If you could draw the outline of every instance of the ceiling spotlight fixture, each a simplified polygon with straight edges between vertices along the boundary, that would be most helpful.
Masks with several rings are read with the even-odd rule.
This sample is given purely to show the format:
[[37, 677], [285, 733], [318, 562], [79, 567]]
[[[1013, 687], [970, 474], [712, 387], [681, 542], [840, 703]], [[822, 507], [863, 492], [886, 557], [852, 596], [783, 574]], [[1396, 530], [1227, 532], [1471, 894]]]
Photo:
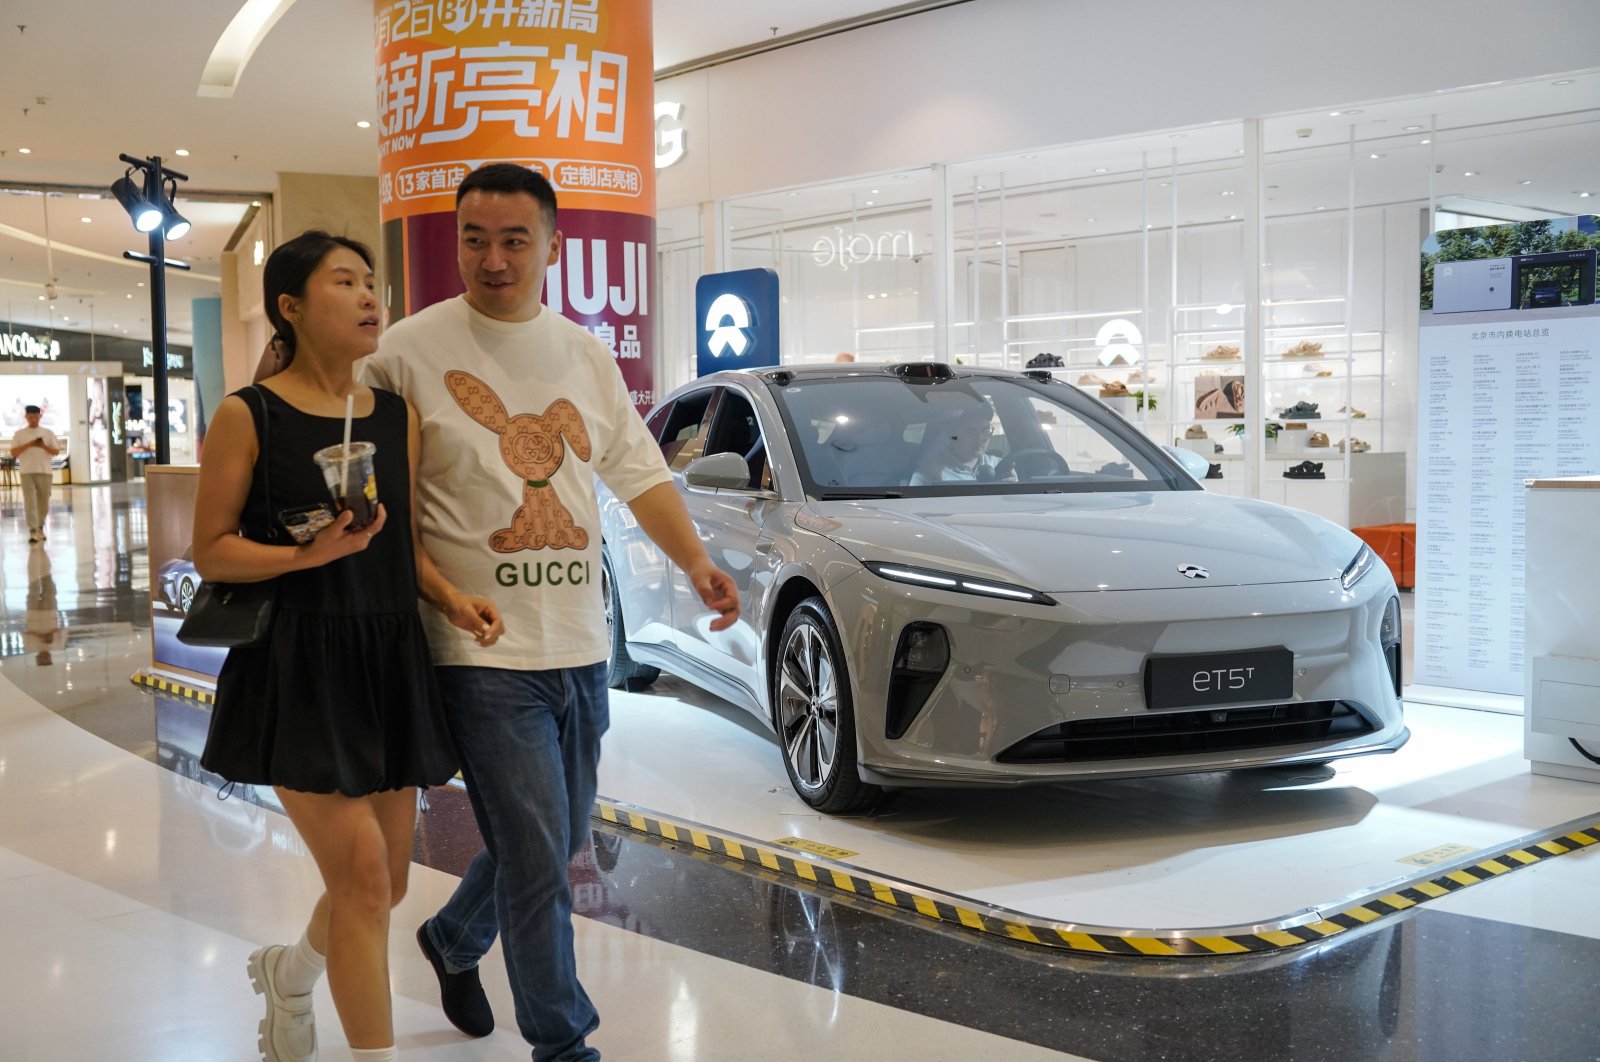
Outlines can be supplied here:
[[161, 208], [152, 201], [147, 189], [135, 186], [131, 169], [111, 186], [111, 193], [128, 213], [137, 231], [147, 234], [161, 226], [163, 220]]
[[1092, 217], [1085, 218], [1086, 223], [1096, 223], [1097, 219]]
[[259, 208], [262, 206], [262, 202], [259, 200], [251, 200], [251, 206], [255, 208]]
[[1566, 86], [1574, 83], [1574, 79], [1560, 79], [1552, 82], [1553, 85], [1558, 86]]
[[1235, 191], [1231, 190], [1224, 190], [1220, 192], [1220, 196], [1225, 197], [1231, 197], [1235, 195]]
[[1313, 208], [1317, 211], [1323, 211], [1327, 209], [1326, 206], [1318, 205]]
[[355, 123], [357, 128], [365, 129], [370, 128], [372, 123], [367, 120], [360, 120]]

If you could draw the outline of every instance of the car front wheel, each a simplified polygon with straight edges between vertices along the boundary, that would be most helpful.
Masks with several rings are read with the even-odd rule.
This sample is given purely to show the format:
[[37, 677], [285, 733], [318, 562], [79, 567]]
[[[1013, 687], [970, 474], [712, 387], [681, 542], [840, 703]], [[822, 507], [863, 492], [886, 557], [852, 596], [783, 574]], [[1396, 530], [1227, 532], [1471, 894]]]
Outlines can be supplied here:
[[196, 592], [196, 588], [191, 580], [186, 578], [180, 581], [178, 592], [178, 610], [186, 615], [191, 607]]
[[822, 598], [814, 596], [801, 602], [787, 620], [779, 644], [774, 681], [776, 723], [787, 771], [796, 792], [810, 807], [831, 815], [864, 811], [879, 800], [883, 790], [859, 778], [857, 738], [847, 663], [837, 628]]

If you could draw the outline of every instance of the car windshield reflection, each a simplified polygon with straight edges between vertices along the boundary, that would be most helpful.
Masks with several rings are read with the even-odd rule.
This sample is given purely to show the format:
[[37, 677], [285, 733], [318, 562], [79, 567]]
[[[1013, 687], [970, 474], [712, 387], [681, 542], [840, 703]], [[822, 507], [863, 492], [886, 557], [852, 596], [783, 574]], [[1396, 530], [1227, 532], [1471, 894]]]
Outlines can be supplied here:
[[1200, 488], [1136, 429], [1063, 384], [1000, 376], [964, 376], [935, 382], [857, 375], [834, 378], [795, 379], [774, 388], [797, 450], [808, 494], [822, 500], [835, 500], [1003, 493], [1042, 493], [1191, 490]]

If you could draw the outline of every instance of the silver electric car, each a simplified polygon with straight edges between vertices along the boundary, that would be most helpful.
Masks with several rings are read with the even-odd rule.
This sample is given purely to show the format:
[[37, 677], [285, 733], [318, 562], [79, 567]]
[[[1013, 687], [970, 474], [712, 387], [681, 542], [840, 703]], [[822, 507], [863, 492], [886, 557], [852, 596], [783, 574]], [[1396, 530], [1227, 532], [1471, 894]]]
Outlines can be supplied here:
[[613, 497], [604, 498], [604, 589], [612, 637], [611, 684], [638, 689], [666, 670], [748, 709], [773, 728], [795, 792], [821, 812], [860, 811], [889, 787], [1021, 784], [1310, 763], [1399, 748], [1407, 739], [1400, 702], [1401, 620], [1395, 585], [1387, 569], [1350, 531], [1299, 510], [1206, 492], [1186, 467], [1102, 404], [1048, 374], [914, 363], [731, 371], [699, 378], [667, 397], [647, 418], [712, 559], [735, 578], [744, 608], [736, 625], [717, 633], [692, 588]]

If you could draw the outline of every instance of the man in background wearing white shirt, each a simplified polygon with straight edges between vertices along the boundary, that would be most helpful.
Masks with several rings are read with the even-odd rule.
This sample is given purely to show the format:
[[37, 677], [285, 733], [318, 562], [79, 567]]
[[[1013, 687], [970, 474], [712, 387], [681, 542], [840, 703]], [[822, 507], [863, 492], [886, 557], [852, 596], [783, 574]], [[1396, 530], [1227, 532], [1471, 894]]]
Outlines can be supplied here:
[[26, 518], [29, 530], [29, 543], [37, 543], [44, 539], [44, 522], [47, 515], [53, 474], [50, 460], [60, 452], [58, 438], [52, 431], [40, 427], [41, 409], [36, 405], [27, 405], [24, 410], [27, 427], [14, 433], [10, 452], [18, 464], [23, 492]]

